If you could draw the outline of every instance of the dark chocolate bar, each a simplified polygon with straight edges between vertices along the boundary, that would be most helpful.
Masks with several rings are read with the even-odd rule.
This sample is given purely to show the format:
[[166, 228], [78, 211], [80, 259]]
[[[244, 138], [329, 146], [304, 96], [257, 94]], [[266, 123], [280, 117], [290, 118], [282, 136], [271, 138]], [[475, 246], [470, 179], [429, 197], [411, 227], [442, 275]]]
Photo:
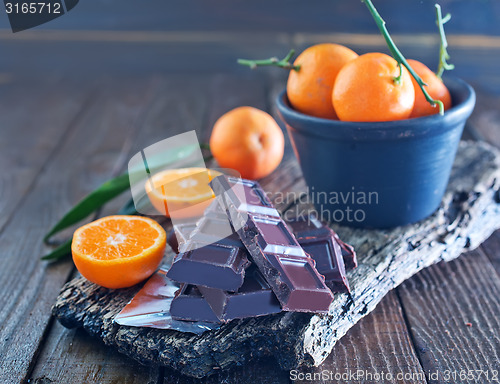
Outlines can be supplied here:
[[237, 290], [243, 283], [245, 268], [250, 264], [245, 249], [227, 244], [215, 243], [212, 244], [198, 243], [191, 240], [186, 245], [182, 252], [178, 254], [167, 274], [168, 277], [175, 281], [197, 285], [210, 286], [210, 287], [233, 291]]
[[[249, 253], [275, 294], [284, 310], [307, 312], [327, 312], [333, 296], [330, 290], [325, 284], [324, 277], [319, 274], [315, 267], [314, 260], [306, 254], [268, 199], [264, 199], [265, 193], [256, 182], [221, 176], [217, 176], [210, 183], [217, 196], [223, 196], [222, 201], [232, 224]], [[245, 200], [248, 196], [252, 196], [249, 200]]]
[[324, 276], [327, 285], [332, 291], [343, 292], [350, 292], [349, 286], [345, 271], [344, 262], [341, 249], [338, 243], [338, 237], [333, 230], [322, 224], [315, 216], [311, 215], [306, 218], [299, 218], [287, 221], [293, 232], [297, 240], [303, 248], [315, 261], [318, 272]]
[[199, 286], [199, 290], [219, 320], [226, 322], [231, 320], [277, 313], [281, 311], [281, 307], [275, 295], [269, 285], [260, 272], [257, 267], [253, 265], [247, 269], [245, 276], [245, 281], [238, 291], [233, 293], [217, 289]]
[[216, 323], [220, 322], [218, 318], [208, 303], [204, 298], [196, 286], [187, 284], [182, 284], [179, 290], [175, 294], [175, 296], [172, 300], [170, 308], [170, 314], [175, 320], [180, 320], [211, 322]]

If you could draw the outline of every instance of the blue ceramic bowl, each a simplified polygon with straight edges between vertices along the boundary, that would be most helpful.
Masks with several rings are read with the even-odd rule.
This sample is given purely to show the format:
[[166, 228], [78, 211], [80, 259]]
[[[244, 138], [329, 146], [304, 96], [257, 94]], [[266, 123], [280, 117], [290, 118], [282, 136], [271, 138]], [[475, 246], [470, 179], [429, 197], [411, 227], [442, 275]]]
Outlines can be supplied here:
[[469, 85], [461, 80], [451, 78], [444, 80], [452, 96], [452, 108], [443, 114], [397, 121], [367, 123], [345, 122], [312, 117], [298, 112], [291, 108], [284, 90], [277, 99], [278, 112], [285, 124], [308, 187], [310, 197], [320, 215], [326, 220], [356, 227], [369, 228], [388, 228], [416, 222], [432, 214], [439, 206], [447, 185], [451, 169], [463, 128], [475, 105], [475, 92]]

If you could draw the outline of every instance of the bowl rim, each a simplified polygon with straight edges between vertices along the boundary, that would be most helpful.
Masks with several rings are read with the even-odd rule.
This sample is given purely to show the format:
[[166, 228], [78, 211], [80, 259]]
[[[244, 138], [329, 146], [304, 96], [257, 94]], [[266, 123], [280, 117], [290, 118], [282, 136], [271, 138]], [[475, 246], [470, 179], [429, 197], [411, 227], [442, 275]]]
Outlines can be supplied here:
[[467, 82], [452, 76], [448, 76], [443, 79], [454, 100], [460, 94], [463, 101], [453, 106], [442, 115], [438, 114], [414, 118], [382, 122], [350, 122], [310, 116], [295, 110], [290, 105], [286, 92], [286, 88], [280, 92], [276, 100], [279, 114], [287, 127], [305, 134], [325, 138], [365, 140], [381, 140], [410, 138], [440, 134], [454, 128], [459, 123], [464, 122], [471, 114], [475, 104], [476, 98], [474, 89]]

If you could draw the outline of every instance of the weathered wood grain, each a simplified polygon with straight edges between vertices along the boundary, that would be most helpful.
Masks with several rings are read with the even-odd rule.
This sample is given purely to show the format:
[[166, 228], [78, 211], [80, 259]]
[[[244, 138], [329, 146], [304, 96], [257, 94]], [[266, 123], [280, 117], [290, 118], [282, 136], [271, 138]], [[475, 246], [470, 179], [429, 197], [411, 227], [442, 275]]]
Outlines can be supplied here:
[[[267, 99], [266, 101], [267, 85], [264, 78], [259, 74], [243, 74], [239, 76], [218, 73], [210, 77], [208, 93], [208, 100], [209, 106], [204, 123], [203, 135], [199, 140], [208, 143], [213, 126], [219, 117], [230, 110], [237, 107], [244, 106], [249, 106], [264, 110], [268, 110]], [[236, 61], [234, 62], [235, 69], [237, 67]]]
[[[290, 372], [291, 378], [309, 374], [296, 382], [302, 384], [310, 383], [310, 378], [316, 378], [315, 383], [337, 383], [368, 384], [378, 381], [373, 379], [375, 374], [384, 375], [384, 380], [377, 380], [386, 384], [399, 384], [411, 381], [412, 384], [426, 384], [425, 375], [413, 347], [398, 298], [394, 290], [386, 295], [372, 312], [353, 326], [345, 336], [338, 341], [325, 361], [319, 367], [302, 367]], [[411, 375], [412, 380], [405, 380], [405, 375]]]
[[[50, 308], [60, 288], [68, 278], [73, 267], [69, 261], [49, 265], [39, 259], [48, 249], [42, 245], [42, 237], [50, 226], [83, 195], [108, 178], [124, 145], [124, 137], [135, 129], [135, 119], [140, 115], [152, 84], [145, 82], [134, 83], [132, 93], [128, 85], [109, 88], [109, 83], [102, 81], [100, 93], [96, 94], [89, 105], [72, 124], [70, 130], [40, 174], [36, 183], [32, 186], [23, 203], [1, 234], [2, 250], [2, 267], [0, 271], [0, 286], [2, 286], [0, 322], [0, 379], [6, 383], [21, 382], [27, 374], [50, 319]], [[117, 134], [116, 127], [120, 127], [121, 136]]]
[[56, 322], [52, 328], [50, 336], [44, 345], [41, 354], [44, 360], [42, 365], [38, 363], [31, 375], [30, 383], [38, 384], [51, 383], [89, 383], [112, 384], [117, 383], [140, 384], [157, 384], [160, 369], [143, 366], [132, 360], [121, 355], [114, 349], [104, 346], [102, 342], [95, 338], [91, 338], [82, 330], [67, 330]]
[[171, 369], [165, 368], [163, 374], [163, 384], [218, 384], [222, 383], [233, 384], [254, 384], [258, 383], [273, 384], [290, 384], [289, 376], [288, 372], [280, 370], [274, 358], [270, 357], [259, 359], [245, 365], [236, 367], [226, 370], [222, 370], [208, 377], [201, 379], [194, 378], [181, 375], [178, 372]]
[[0, 232], [10, 219], [35, 180], [39, 175], [41, 169], [71, 126], [72, 122], [78, 119], [78, 113], [84, 108], [92, 92], [93, 83], [87, 84], [70, 81], [40, 82], [36, 88], [30, 83], [14, 77], [7, 76], [4, 81], [0, 81], [0, 162], [2, 169], [0, 176]]
[[487, 238], [500, 222], [500, 208], [494, 197], [500, 181], [500, 156], [497, 150], [485, 144], [461, 143], [449, 186], [441, 207], [432, 217], [417, 224], [389, 231], [357, 230], [343, 227], [335, 228], [344, 239], [354, 245], [360, 256], [360, 266], [349, 274], [355, 302], [340, 294], [336, 295], [328, 316], [313, 316], [309, 314], [287, 313], [232, 322], [215, 331], [198, 336], [169, 331], [122, 327], [113, 323], [112, 318], [132, 296], [134, 290], [112, 291], [100, 288], [82, 279], [75, 280], [66, 285], [53, 309], [54, 315], [65, 325], [70, 327], [81, 326], [93, 335], [102, 337], [106, 343], [144, 363], [166, 365], [193, 377], [204, 377], [217, 371], [273, 353], [282, 369], [290, 369], [302, 364], [318, 366], [327, 358], [335, 343], [361, 318], [373, 310], [387, 292], [421, 269], [441, 260], [447, 261], [459, 256], [465, 247], [474, 248]]
[[[493, 370], [500, 371], [500, 282], [496, 272], [483, 252], [474, 251], [466, 254], [462, 257], [449, 263], [441, 263], [425, 270], [403, 283], [398, 289], [398, 293], [404, 306], [409, 328], [416, 347], [416, 352], [427, 374], [439, 372], [438, 377], [431, 377], [430, 383], [471, 382], [486, 383], [491, 381], [484, 376], [478, 377], [478, 371], [489, 371], [490, 380]], [[474, 371], [473, 379], [468, 380], [461, 377], [446, 377], [446, 371], [469, 375], [469, 371]]]

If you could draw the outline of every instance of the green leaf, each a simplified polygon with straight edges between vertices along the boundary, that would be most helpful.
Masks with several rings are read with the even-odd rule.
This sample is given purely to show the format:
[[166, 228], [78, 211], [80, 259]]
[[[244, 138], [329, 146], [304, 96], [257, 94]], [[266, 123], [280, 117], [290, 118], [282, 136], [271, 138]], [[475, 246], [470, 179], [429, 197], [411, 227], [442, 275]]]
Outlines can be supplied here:
[[47, 242], [51, 236], [63, 230], [84, 219], [107, 202], [128, 189], [130, 187], [128, 172], [117, 177], [107, 181], [98, 188], [85, 197], [78, 203], [67, 213], [63, 217], [44, 237], [44, 241]]
[[46, 255], [41, 258], [42, 260], [51, 261], [56, 261], [66, 257], [70, 255], [71, 254], [71, 250], [72, 238], [71, 238], [65, 242], [55, 249], [50, 253]]

